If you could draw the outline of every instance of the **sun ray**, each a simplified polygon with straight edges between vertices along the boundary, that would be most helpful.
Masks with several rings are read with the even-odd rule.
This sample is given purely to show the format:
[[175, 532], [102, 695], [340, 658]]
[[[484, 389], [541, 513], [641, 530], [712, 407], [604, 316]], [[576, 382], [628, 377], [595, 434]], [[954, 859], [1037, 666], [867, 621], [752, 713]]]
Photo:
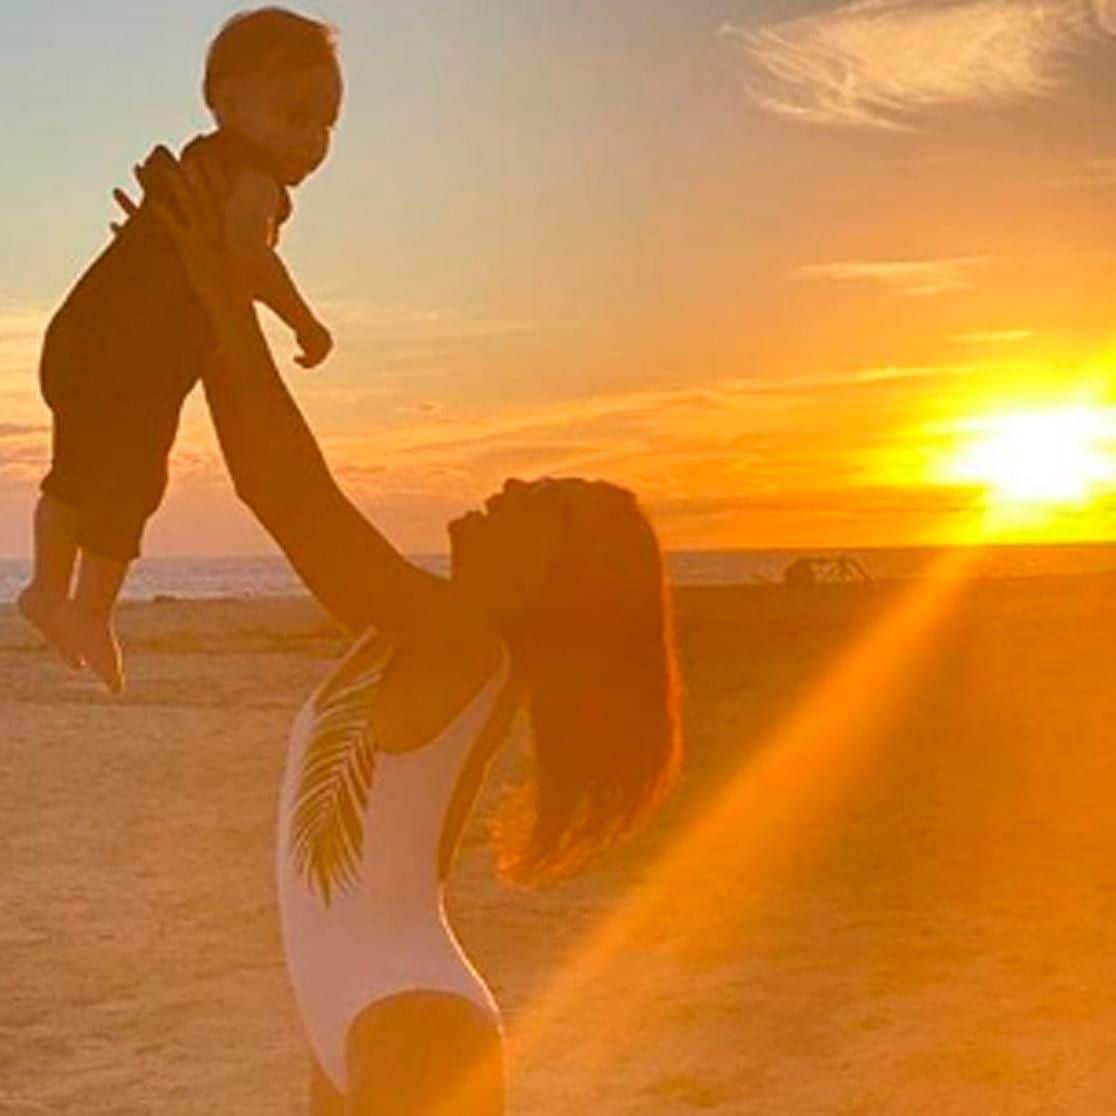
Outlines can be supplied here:
[[[838, 658], [781, 726], [753, 751], [739, 772], [693, 822], [569, 954], [554, 976], [508, 1030], [508, 1060], [518, 1063], [553, 1035], [563, 1033], [579, 1000], [606, 978], [609, 965], [630, 943], [662, 926], [676, 927], [683, 911], [693, 914], [693, 930], [706, 945], [715, 946], [717, 936], [735, 932], [774, 874], [802, 862], [821, 847], [874, 761], [874, 732], [893, 709], [934, 645], [934, 635], [957, 602], [978, 552], [958, 547], [945, 551], [924, 576], [913, 583], [872, 627]], [[578, 1049], [579, 1066], [600, 1065], [615, 1055], [625, 1020], [632, 1021], [645, 1004], [636, 990], [626, 987], [612, 1004], [610, 1018], [593, 1023], [603, 1041]], [[724, 881], [730, 881], [731, 894], [725, 894]]]

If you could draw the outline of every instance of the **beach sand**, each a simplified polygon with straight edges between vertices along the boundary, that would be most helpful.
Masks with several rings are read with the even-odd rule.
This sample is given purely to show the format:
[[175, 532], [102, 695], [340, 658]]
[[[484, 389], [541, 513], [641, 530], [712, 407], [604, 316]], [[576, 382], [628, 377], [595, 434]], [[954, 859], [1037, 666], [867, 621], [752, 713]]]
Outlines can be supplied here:
[[[935, 590], [932, 584], [681, 589], [677, 595], [689, 755], [679, 788], [651, 829], [577, 880], [545, 893], [517, 893], [493, 878], [482, 820], [500, 782], [523, 767], [521, 737], [502, 753], [466, 835], [447, 900], [460, 939], [502, 1003], [512, 1037], [510, 1111], [534, 1116], [674, 1114], [1106, 1114], [1116, 1111], [1116, 1008], [1107, 1001], [1116, 981], [1116, 730], [1116, 579], [987, 581]], [[340, 633], [309, 602], [167, 602], [123, 606], [130, 693], [116, 701], [55, 663], [9, 608], [0, 613], [0, 849], [0, 1114], [99, 1116], [304, 1113], [307, 1060], [281, 960], [271, 877], [275, 798], [291, 716], [345, 645]]]

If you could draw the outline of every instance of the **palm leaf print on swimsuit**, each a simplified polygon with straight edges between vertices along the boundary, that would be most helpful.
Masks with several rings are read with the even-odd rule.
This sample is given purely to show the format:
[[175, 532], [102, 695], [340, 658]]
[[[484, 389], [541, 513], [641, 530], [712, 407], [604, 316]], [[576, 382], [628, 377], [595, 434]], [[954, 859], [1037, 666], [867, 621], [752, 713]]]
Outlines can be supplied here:
[[348, 890], [356, 881], [363, 841], [363, 821], [375, 768], [375, 745], [372, 712], [378, 687], [387, 665], [385, 654], [315, 705], [313, 726], [303, 759], [292, 819], [292, 854], [296, 867], [312, 891], [317, 890], [328, 907], [334, 894]]

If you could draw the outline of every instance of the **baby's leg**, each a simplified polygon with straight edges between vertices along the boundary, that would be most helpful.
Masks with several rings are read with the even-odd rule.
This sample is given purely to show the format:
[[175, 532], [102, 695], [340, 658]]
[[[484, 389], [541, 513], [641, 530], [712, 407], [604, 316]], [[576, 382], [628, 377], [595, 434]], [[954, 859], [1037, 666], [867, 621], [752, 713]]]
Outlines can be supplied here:
[[31, 581], [19, 596], [17, 604], [24, 617], [35, 626], [68, 665], [76, 669], [82, 665], [81, 655], [68, 644], [58, 623], [58, 611], [68, 598], [77, 549], [76, 536], [78, 514], [76, 509], [45, 493], [37, 504], [34, 517], [34, 565]]
[[82, 548], [79, 572], [73, 599], [64, 603], [58, 613], [58, 624], [68, 645], [76, 649], [84, 660], [113, 693], [120, 693], [124, 684], [121, 652], [113, 624], [113, 610], [128, 570], [129, 562]]

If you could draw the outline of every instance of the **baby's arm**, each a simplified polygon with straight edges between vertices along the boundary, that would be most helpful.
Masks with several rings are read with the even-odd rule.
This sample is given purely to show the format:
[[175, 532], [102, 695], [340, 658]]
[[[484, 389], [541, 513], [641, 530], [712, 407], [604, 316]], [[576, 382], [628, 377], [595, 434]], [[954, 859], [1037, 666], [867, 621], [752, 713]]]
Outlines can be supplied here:
[[332, 346], [332, 339], [328, 331], [318, 320], [298, 290], [284, 263], [275, 250], [276, 239], [275, 216], [278, 208], [279, 194], [277, 185], [264, 175], [249, 172], [239, 175], [233, 183], [226, 210], [226, 234], [229, 245], [253, 297], [273, 310], [295, 333], [302, 352], [295, 360], [305, 367], [314, 367], [326, 358]]

